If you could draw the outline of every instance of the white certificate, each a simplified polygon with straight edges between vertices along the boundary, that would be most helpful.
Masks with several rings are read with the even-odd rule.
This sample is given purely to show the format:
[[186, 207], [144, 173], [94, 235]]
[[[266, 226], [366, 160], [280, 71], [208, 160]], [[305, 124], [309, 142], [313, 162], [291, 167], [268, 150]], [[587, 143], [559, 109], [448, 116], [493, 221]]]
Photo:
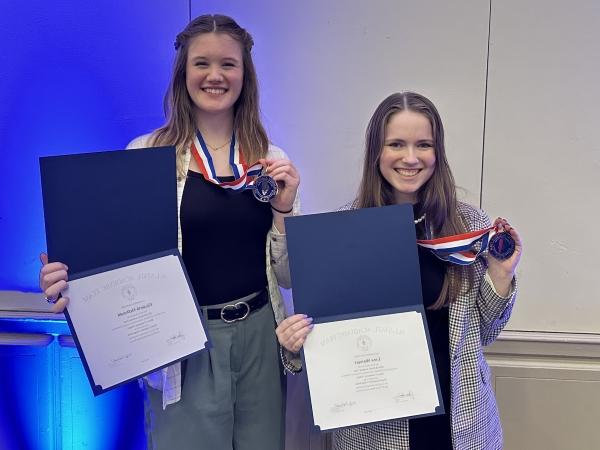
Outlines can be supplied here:
[[304, 344], [304, 353], [314, 421], [317, 426], [324, 430], [398, 418], [434, 413], [440, 404], [421, 312], [411, 311], [316, 324]]
[[104, 390], [152, 371], [205, 348], [208, 340], [197, 307], [184, 273], [181, 261], [177, 255], [172, 254], [74, 280], [68, 282], [68, 289], [62, 293], [70, 299], [67, 312], [74, 331], [95, 392]]

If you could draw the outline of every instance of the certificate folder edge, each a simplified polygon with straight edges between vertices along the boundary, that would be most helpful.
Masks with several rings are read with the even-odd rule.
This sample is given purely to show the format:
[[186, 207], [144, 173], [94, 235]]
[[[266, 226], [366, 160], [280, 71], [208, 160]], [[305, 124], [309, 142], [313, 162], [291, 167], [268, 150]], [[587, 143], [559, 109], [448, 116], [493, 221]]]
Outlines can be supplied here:
[[[313, 241], [321, 236], [307, 233], [307, 229], [315, 232], [315, 223], [320, 229], [342, 224], [346, 228], [362, 233], [357, 227], [358, 224], [385, 224], [383, 232], [392, 233], [389, 227], [393, 225], [393, 234], [398, 239], [392, 243], [404, 254], [404, 262], [412, 263], [409, 268], [413, 273], [407, 275], [406, 289], [410, 289], [414, 296], [414, 301], [422, 303], [421, 277], [412, 204], [398, 204], [378, 207], [360, 208], [286, 217], [287, 242], [289, 257], [290, 273], [294, 294], [295, 311], [307, 314], [314, 318], [321, 316], [334, 316], [338, 311], [323, 313], [323, 306], [329, 304], [328, 297], [336, 293], [329, 292], [330, 280], [327, 271], [334, 272], [330, 267], [326, 267], [325, 273], [319, 273], [318, 279], [329, 279], [322, 289], [306, 291], [306, 281], [301, 282], [300, 275], [308, 264], [320, 259], [321, 251], [334, 240], [338, 244], [356, 241], [354, 236], [348, 241], [348, 236], [341, 237], [326, 235], [321, 247], [313, 251], [313, 260], [305, 260]], [[387, 298], [382, 305], [381, 299], [375, 298], [380, 304], [373, 307], [372, 301], [366, 299], [359, 305], [354, 303], [357, 296], [351, 296], [336, 305], [342, 313], [352, 313], [376, 309], [394, 308], [403, 302], [396, 297], [386, 293], [396, 292], [397, 286], [389, 281], [400, 274], [394, 273], [377, 284]], [[383, 265], [375, 272], [386, 271], [393, 265]], [[301, 256], [302, 262], [296, 260], [296, 256]], [[415, 304], [411, 301], [402, 306]], [[348, 279], [342, 283], [348, 285]], [[328, 253], [336, 254], [329, 249]], [[371, 249], [366, 252], [371, 255]], [[386, 254], [390, 251], [386, 247]], [[304, 242], [300, 237], [305, 237]], [[398, 247], [403, 242], [402, 246]]]
[[[40, 156], [38, 162], [40, 173], [40, 179], [47, 251], [49, 262], [61, 261], [68, 264], [72, 267], [77, 264], [69, 263], [68, 258], [61, 259], [61, 255], [64, 251], [64, 240], [56, 225], [57, 211], [57, 204], [49, 200], [55, 192], [56, 183], [50, 175], [63, 174], [66, 169], [81, 161], [84, 167], [89, 167], [90, 161], [97, 161], [104, 165], [108, 162], [118, 162], [120, 158], [128, 162], [135, 161], [154, 161], [158, 159], [165, 160], [172, 166], [173, 176], [168, 178], [168, 185], [164, 192], [173, 197], [173, 202], [169, 202], [169, 208], [173, 217], [164, 220], [163, 224], [169, 223], [168, 228], [172, 228], [171, 236], [161, 235], [161, 245], [148, 243], [148, 250], [134, 252], [127, 257], [136, 257], [156, 252], [165, 251], [177, 246], [177, 212], [176, 195], [177, 191], [176, 172], [176, 150], [174, 146], [156, 146], [133, 149], [117, 149], [67, 154]], [[61, 168], [57, 168], [57, 163], [62, 160], [64, 161]], [[163, 169], [162, 163], [160, 176], [164, 176]], [[63, 247], [58, 246], [57, 242], [62, 243]], [[72, 193], [67, 196], [72, 200]], [[66, 195], [62, 191], [60, 195]], [[59, 226], [64, 229], [64, 225]], [[83, 271], [91, 270], [87, 268]]]
[[96, 383], [88, 364], [83, 350], [81, 346], [74, 326], [68, 311], [68, 306], [64, 311], [64, 315], [66, 320], [89, 383], [94, 396], [97, 396], [150, 374], [181, 361], [201, 352], [212, 348], [212, 344], [205, 319], [192, 286], [184, 263], [178, 249], [159, 252], [109, 265], [79, 273], [77, 278], [71, 277], [73, 280], [120, 268], [126, 266], [167, 256], [177, 256], [180, 263], [189, 288], [193, 298], [201, 322], [204, 328], [206, 340], [202, 349], [198, 350], [146, 372], [105, 388]]
[[304, 350], [302, 349], [300, 353], [303, 367], [306, 373], [306, 384], [307, 396], [310, 408], [309, 409], [312, 421], [313, 427], [320, 431], [329, 431], [345, 429], [370, 424], [383, 423], [407, 419], [413, 419], [432, 416], [442, 414], [446, 412], [437, 371], [437, 366], [433, 352], [426, 318], [425, 309], [422, 304], [413, 304], [415, 305], [395, 308], [390, 308], [354, 313], [344, 314], [332, 316], [313, 318], [313, 323], [317, 324], [322, 323], [328, 323], [337, 321], [399, 313], [410, 312], [420, 312], [423, 323], [431, 365], [432, 365], [434, 378], [439, 404], [432, 413], [428, 413], [389, 419], [378, 421], [367, 422], [360, 424], [322, 429], [315, 421], [313, 412], [312, 399], [308, 377], [309, 370], [304, 357]]

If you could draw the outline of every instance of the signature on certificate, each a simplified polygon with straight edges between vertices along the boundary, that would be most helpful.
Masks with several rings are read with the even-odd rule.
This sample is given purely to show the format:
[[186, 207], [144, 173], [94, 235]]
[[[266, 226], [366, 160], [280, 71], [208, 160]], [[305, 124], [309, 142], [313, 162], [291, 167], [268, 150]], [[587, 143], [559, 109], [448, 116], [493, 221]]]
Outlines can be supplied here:
[[168, 338], [167, 337], [166, 343], [169, 345], [174, 345], [179, 343], [185, 340], [186, 339], [185, 335], [182, 331], [178, 331], [178, 332], [172, 335]]
[[109, 363], [110, 368], [111, 367], [115, 367], [119, 366], [128, 359], [132, 356], [132, 353], [128, 353], [116, 357], [111, 359]]
[[356, 405], [356, 401], [342, 401], [344, 402], [339, 402], [334, 404], [331, 408], [331, 412], [334, 413], [340, 413]]
[[401, 392], [392, 397], [396, 403], [402, 403], [410, 401], [414, 401], [415, 397], [413, 392], [414, 391], [410, 390], [406, 392]]

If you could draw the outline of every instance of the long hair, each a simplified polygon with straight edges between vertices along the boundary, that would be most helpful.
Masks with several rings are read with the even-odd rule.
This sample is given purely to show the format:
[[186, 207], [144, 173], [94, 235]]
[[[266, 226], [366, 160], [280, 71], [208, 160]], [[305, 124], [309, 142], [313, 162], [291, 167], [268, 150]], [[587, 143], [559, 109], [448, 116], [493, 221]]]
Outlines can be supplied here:
[[154, 132], [152, 140], [153, 145], [174, 145], [177, 149], [179, 175], [183, 175], [183, 157], [193, 139], [196, 128], [194, 113], [194, 105], [186, 88], [186, 69], [189, 45], [192, 38], [204, 33], [224, 33], [240, 43], [242, 49], [243, 69], [243, 82], [240, 95], [234, 106], [234, 118], [233, 127], [246, 161], [250, 164], [267, 155], [269, 140], [260, 119], [258, 85], [256, 72], [251, 53], [253, 42], [251, 35], [231, 18], [223, 15], [202, 15], [190, 22], [182, 32], [177, 35], [175, 43], [176, 55], [170, 84], [164, 99], [164, 109], [167, 120], [165, 124]]
[[[427, 118], [432, 128], [433, 144], [436, 161], [432, 177], [417, 191], [417, 201], [421, 206], [420, 214], [425, 213], [427, 225], [436, 237], [453, 235], [466, 232], [466, 226], [457, 211], [456, 185], [446, 157], [443, 125], [439, 114], [433, 103], [422, 95], [412, 92], [404, 92], [390, 95], [379, 104], [369, 122], [365, 138], [365, 153], [362, 177], [357, 198], [357, 207], [362, 208], [395, 204], [394, 189], [381, 174], [379, 167], [379, 160], [384, 147], [385, 137], [385, 128], [394, 114], [406, 110], [422, 114]], [[430, 308], [438, 309], [453, 301], [459, 293], [461, 278], [468, 277], [470, 287], [473, 283], [471, 272], [466, 267], [448, 264], [441, 292], [437, 300]]]

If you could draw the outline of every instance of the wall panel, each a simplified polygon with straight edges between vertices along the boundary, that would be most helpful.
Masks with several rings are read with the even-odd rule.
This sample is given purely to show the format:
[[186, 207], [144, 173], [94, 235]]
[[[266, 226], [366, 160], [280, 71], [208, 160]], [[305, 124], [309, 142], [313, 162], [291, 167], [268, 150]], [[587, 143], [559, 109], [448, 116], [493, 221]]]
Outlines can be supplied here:
[[504, 332], [500, 339], [486, 350], [486, 356], [492, 370], [492, 377], [503, 427], [505, 440], [505, 450], [562, 450], [566, 449], [593, 450], [600, 448], [600, 431], [597, 426], [597, 419], [600, 415], [600, 339], [596, 336], [580, 334], [517, 332]]
[[123, 148], [133, 137], [149, 131], [163, 122], [162, 99], [167, 86], [174, 52], [173, 43], [175, 35], [188, 21], [188, 0], [160, 1], [133, 0], [125, 2], [116, 0], [80, 1], [57, 0], [52, 2], [7, 0], [0, 4], [0, 205], [0, 233], [2, 245], [0, 263], [0, 290], [35, 290], [38, 284], [39, 253], [45, 246], [38, 160], [39, 156]]
[[600, 192], [600, 147], [596, 132], [599, 119], [600, 87], [597, 81], [600, 63], [597, 57], [600, 34], [600, 3], [594, 0], [579, 0], [572, 2], [533, 0], [527, 1], [505, 0], [493, 1], [484, 166], [483, 207], [511, 219], [525, 239], [525, 253], [520, 269], [520, 294], [509, 328], [515, 330], [600, 333], [600, 285], [597, 280], [600, 240], [595, 237], [600, 211], [597, 205]]
[[254, 55], [260, 79], [263, 111], [272, 140], [287, 151], [298, 166], [302, 176], [301, 189], [305, 212], [314, 212], [335, 209], [353, 198], [359, 181], [366, 125], [377, 104], [392, 92], [415, 90], [429, 96], [439, 108], [446, 124], [448, 155], [459, 185], [466, 189], [464, 199], [479, 204], [479, 196], [488, 23], [488, 3], [474, 0], [447, 2], [432, 0], [417, 2], [384, 0], [372, 1], [325, 2], [313, 0], [303, 2], [266, 0], [248, 2], [207, 0], [192, 3], [192, 16], [208, 13], [223, 13], [231, 15], [255, 37]]

